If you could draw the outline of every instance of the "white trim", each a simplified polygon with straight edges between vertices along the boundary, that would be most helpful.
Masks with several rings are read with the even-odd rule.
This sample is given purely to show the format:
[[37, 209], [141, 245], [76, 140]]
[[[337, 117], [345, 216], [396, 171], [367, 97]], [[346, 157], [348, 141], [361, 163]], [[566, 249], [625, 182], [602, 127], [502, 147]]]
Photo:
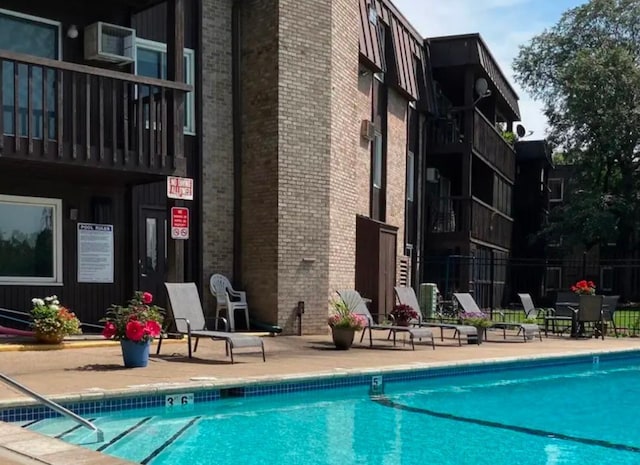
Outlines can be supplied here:
[[[188, 135], [195, 135], [195, 90], [186, 94], [185, 103], [185, 116], [184, 133]], [[134, 65], [134, 72], [137, 76], [138, 72], [137, 67], [138, 67], [137, 50], [138, 47], [145, 49], [167, 54], [167, 45], [164, 43], [136, 37], [135, 47], [136, 51]], [[184, 55], [187, 62], [185, 78], [185, 82], [195, 88], [195, 53], [193, 49], [188, 48], [184, 48]]]
[[22, 13], [11, 10], [0, 8], [0, 14], [2, 14], [35, 22], [39, 22], [45, 24], [56, 26], [58, 30], [58, 54], [57, 60], [62, 60], [63, 55], [62, 38], [62, 22], [32, 15]]
[[[546, 290], [558, 290], [562, 289], [562, 267], [554, 266], [549, 266], [551, 267], [546, 267], [545, 272], [545, 286]], [[550, 271], [557, 271], [558, 273], [558, 287], [549, 287], [547, 277]]]
[[613, 284], [613, 280], [614, 276], [613, 277], [614, 268], [611, 266], [602, 266], [600, 270], [600, 278], [601, 288], [599, 288], [603, 291], [612, 291], [612, 286], [608, 287], [604, 287], [605, 280], [604, 277], [604, 272], [608, 270], [611, 274], [610, 281], [611, 285]]
[[50, 198], [19, 196], [7, 195], [0, 194], [0, 202], [12, 204], [21, 204], [53, 207], [53, 262], [54, 268], [53, 272], [54, 276], [50, 278], [44, 277], [14, 277], [0, 276], [0, 285], [34, 285], [38, 284], [57, 285], [62, 285], [63, 269], [62, 238], [62, 200]]
[[[564, 178], [549, 178], [548, 182], [549, 187], [553, 181], [558, 181], [560, 184], [560, 198], [554, 198], [556, 199], [551, 198], [551, 194], [549, 197], [549, 202], [553, 203], [560, 202], [564, 201]], [[550, 187], [549, 188], [551, 193], [551, 189]]]

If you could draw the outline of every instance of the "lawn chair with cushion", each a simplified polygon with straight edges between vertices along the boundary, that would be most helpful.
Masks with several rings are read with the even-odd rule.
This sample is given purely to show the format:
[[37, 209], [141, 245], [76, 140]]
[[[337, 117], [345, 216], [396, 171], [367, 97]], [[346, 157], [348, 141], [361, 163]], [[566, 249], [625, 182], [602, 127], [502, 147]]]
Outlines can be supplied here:
[[393, 337], [393, 344], [396, 345], [396, 333], [400, 332], [409, 334], [412, 349], [415, 350], [414, 341], [424, 339], [430, 340], [433, 349], [435, 350], [435, 344], [432, 331], [427, 328], [398, 326], [390, 325], [384, 325], [376, 324], [363, 299], [357, 291], [353, 290], [339, 290], [338, 294], [352, 312], [359, 315], [364, 316], [367, 321], [367, 326], [363, 329], [360, 341], [361, 343], [366, 331], [369, 330], [369, 335], [370, 347], [373, 347], [372, 330], [380, 330], [389, 331], [388, 335]]
[[444, 340], [444, 329], [450, 329], [454, 330], [454, 336], [458, 341], [459, 345], [462, 345], [461, 338], [464, 334], [468, 342], [472, 340], [479, 344], [478, 331], [476, 327], [468, 325], [463, 325], [444, 323], [437, 323], [422, 320], [423, 316], [418, 300], [415, 293], [414, 289], [410, 287], [399, 286], [394, 288], [397, 300], [400, 304], [404, 304], [413, 308], [419, 315], [419, 319], [412, 323], [420, 327], [433, 327], [440, 328], [441, 340]]
[[[503, 338], [506, 339], [506, 330], [511, 329], [518, 330], [518, 334], [522, 334], [525, 342], [529, 339], [531, 339], [537, 334], [542, 341], [542, 337], [540, 329], [538, 325], [534, 324], [511, 322], [491, 322], [490, 328], [503, 330]], [[483, 313], [481, 309], [479, 308], [472, 295], [468, 293], [453, 293], [454, 297], [463, 309], [465, 313], [472, 313], [474, 314]]]
[[[170, 303], [170, 307], [178, 332], [187, 336], [189, 358], [192, 358], [192, 350], [191, 339], [196, 338], [193, 353], [197, 350], [199, 338], [208, 338], [225, 341], [227, 354], [231, 356], [231, 364], [234, 360], [233, 349], [257, 347], [262, 354], [263, 361], [266, 361], [263, 341], [259, 337], [219, 331], [207, 331], [204, 314], [197, 289], [195, 283], [165, 283]], [[161, 333], [156, 354], [160, 353], [163, 336]]]

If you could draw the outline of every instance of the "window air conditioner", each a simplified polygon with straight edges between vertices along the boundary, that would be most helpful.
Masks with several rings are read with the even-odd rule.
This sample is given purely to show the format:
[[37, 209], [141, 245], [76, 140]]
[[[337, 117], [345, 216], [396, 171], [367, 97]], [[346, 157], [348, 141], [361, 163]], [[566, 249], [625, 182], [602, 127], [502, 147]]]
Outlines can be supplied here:
[[86, 27], [84, 31], [84, 55], [86, 60], [95, 60], [115, 63], [121, 65], [132, 63], [135, 59], [135, 45], [136, 35], [134, 29], [106, 23], [102, 22], [96, 22]]
[[373, 123], [369, 120], [362, 120], [361, 125], [361, 137], [369, 141], [373, 140], [375, 136], [375, 127]]
[[426, 178], [427, 182], [436, 183], [438, 183], [440, 179], [440, 174], [437, 168], [428, 167], [426, 170]]

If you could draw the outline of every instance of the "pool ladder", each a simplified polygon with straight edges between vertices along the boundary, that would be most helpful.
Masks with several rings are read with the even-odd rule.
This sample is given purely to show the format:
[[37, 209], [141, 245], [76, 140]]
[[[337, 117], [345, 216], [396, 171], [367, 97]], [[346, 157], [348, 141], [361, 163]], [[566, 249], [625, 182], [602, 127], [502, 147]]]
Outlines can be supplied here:
[[98, 442], [104, 442], [104, 432], [89, 421], [83, 418], [59, 404], [37, 393], [4, 374], [0, 373], [0, 380], [24, 394], [29, 396], [60, 414], [69, 418], [79, 424], [94, 431], [96, 433]]

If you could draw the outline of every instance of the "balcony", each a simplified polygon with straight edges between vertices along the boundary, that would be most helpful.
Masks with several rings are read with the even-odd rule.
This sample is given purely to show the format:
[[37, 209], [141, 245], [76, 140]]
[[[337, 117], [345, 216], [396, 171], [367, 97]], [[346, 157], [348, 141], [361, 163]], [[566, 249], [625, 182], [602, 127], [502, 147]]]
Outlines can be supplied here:
[[142, 77], [100, 68], [30, 56], [0, 50], [0, 100], [2, 107], [0, 114], [0, 154], [3, 158], [34, 161], [141, 173], [155, 175], [172, 174], [177, 166], [173, 141], [183, 138], [182, 124], [172, 125], [172, 121], [182, 121], [184, 93], [191, 90], [190, 86], [180, 83]]
[[[456, 197], [433, 198], [429, 203], [428, 226], [427, 232], [431, 235], [438, 235], [438, 240], [450, 239], [457, 240], [468, 240], [473, 239], [510, 249], [513, 224], [513, 219], [475, 197], [470, 198]], [[448, 234], [448, 238], [443, 236]]]
[[476, 153], [483, 158], [511, 181], [515, 180], [516, 157], [514, 148], [508, 144], [496, 128], [481, 112], [476, 109], [474, 115], [474, 127], [473, 148]]

